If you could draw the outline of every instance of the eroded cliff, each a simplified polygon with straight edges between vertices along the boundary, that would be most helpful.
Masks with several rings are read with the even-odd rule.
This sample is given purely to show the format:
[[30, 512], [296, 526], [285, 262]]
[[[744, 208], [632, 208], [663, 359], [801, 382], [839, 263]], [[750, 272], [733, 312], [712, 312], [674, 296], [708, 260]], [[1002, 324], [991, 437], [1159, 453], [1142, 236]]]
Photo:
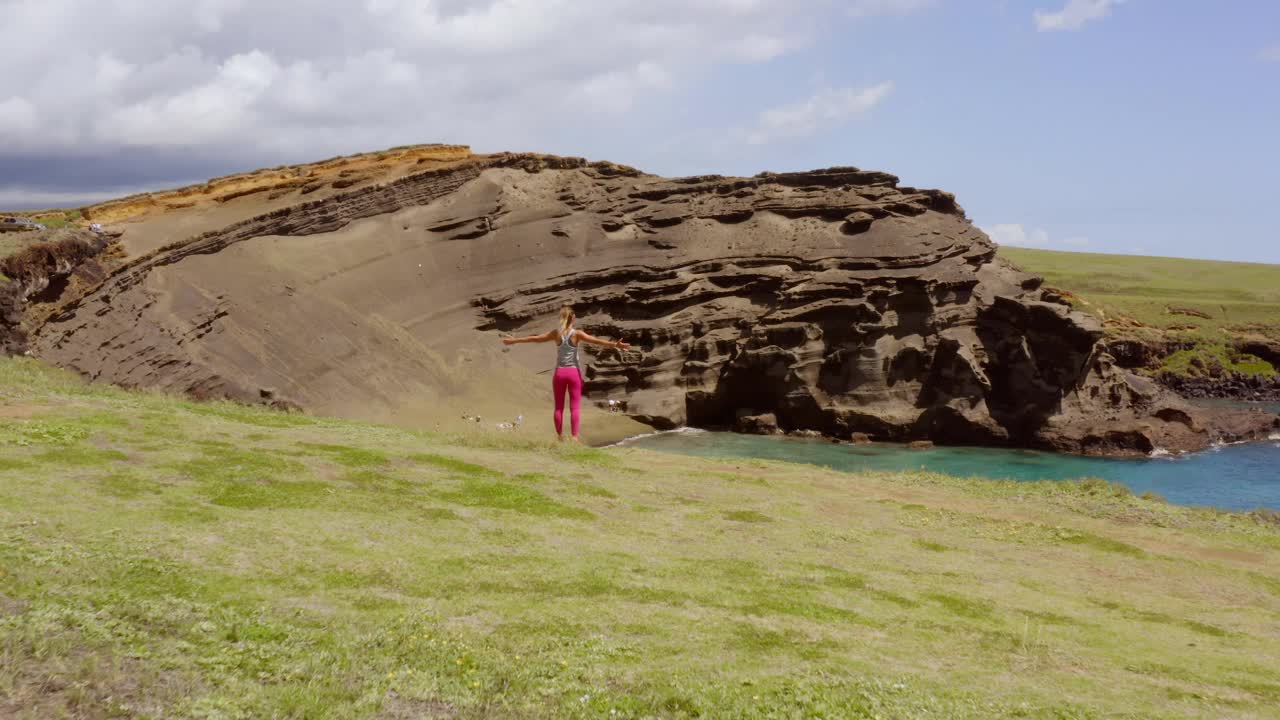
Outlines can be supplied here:
[[1218, 439], [1247, 437], [1274, 424], [1274, 417], [1206, 415], [1114, 364], [1100, 347], [1101, 329], [1092, 319], [1041, 297], [1038, 279], [1006, 266], [948, 193], [901, 187], [892, 175], [849, 168], [738, 178], [711, 176], [664, 180], [623, 166], [536, 155], [475, 156], [316, 200], [305, 200], [193, 237], [180, 238], [128, 264], [55, 314], [33, 334], [37, 354], [98, 379], [255, 401], [287, 402], [318, 410], [365, 416], [455, 407], [484, 392], [522, 398], [546, 393], [529, 360], [498, 350], [495, 332], [544, 331], [561, 303], [572, 302], [592, 333], [626, 337], [636, 348], [592, 354], [586, 369], [588, 397], [624, 400], [628, 413], [658, 427], [682, 425], [819, 430], [835, 436], [1030, 446], [1081, 452], [1148, 452], [1157, 447], [1196, 448]]

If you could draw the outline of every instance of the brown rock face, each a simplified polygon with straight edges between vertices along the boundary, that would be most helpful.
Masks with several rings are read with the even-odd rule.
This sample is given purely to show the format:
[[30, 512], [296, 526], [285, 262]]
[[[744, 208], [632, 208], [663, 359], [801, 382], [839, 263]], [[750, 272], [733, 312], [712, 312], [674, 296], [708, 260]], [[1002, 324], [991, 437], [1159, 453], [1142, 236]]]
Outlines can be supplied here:
[[56, 230], [38, 233], [33, 243], [14, 253], [0, 259], [0, 276], [8, 279], [0, 283], [0, 352], [11, 355], [26, 353], [27, 325], [38, 322], [66, 295], [73, 295], [86, 286], [98, 283], [107, 275], [106, 266], [99, 257], [114, 241], [117, 235], [93, 233], [82, 230]]
[[[586, 369], [588, 397], [624, 399], [628, 413], [660, 428], [689, 424], [762, 432], [816, 430], [842, 437], [1041, 447], [1077, 452], [1140, 452], [1201, 447], [1218, 438], [1214, 424], [1170, 394], [1116, 366], [1100, 347], [1101, 327], [1063, 305], [1039, 301], [1039, 279], [1008, 268], [947, 192], [900, 187], [892, 175], [844, 168], [743, 178], [705, 177], [662, 179], [615, 165], [541, 155], [479, 156], [311, 202], [299, 191], [298, 203], [191, 238], [174, 238], [170, 246], [133, 261], [39, 327], [32, 344], [40, 356], [102, 379], [260, 401], [264, 394], [323, 411], [365, 416], [372, 405], [388, 410], [482, 391], [513, 392], [512, 358], [497, 351], [494, 332], [545, 332], [562, 302], [575, 305], [582, 325], [595, 334], [627, 338], [634, 348], [590, 354]], [[1258, 418], [1232, 426], [1232, 435], [1256, 433], [1275, 420]]]

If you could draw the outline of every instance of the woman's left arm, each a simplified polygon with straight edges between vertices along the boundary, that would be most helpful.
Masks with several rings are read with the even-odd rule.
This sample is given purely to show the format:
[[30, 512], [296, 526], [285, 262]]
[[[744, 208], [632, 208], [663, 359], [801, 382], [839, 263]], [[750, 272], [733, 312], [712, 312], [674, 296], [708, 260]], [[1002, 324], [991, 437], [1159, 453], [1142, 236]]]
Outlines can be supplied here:
[[629, 344], [621, 340], [613, 341], [595, 337], [583, 331], [579, 331], [578, 334], [580, 341], [606, 347], [621, 349], [626, 349], [631, 348]]

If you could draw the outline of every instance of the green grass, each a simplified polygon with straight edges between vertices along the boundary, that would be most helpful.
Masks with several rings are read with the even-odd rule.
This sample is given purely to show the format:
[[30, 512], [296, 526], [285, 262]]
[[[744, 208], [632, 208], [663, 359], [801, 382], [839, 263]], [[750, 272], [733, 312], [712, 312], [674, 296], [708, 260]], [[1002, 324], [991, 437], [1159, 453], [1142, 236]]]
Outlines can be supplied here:
[[1139, 557], [1145, 556], [1145, 551], [1128, 543], [1121, 542], [1112, 538], [1099, 536], [1088, 532], [1067, 531], [1060, 534], [1062, 542], [1081, 545], [1086, 545], [1104, 551]]
[[1244, 336], [1261, 336], [1280, 341], [1280, 265], [1066, 252], [1001, 246], [998, 254], [1026, 271], [1044, 276], [1047, 285], [1073, 292], [1075, 308], [1103, 317], [1112, 336], [1145, 339], [1166, 338], [1194, 342], [1195, 347], [1170, 354], [1159, 369], [1184, 374], [1202, 374], [1191, 367], [1195, 358], [1203, 366], [1217, 363], [1227, 370], [1271, 374], [1279, 370], [1260, 358], [1234, 352], [1231, 340]]
[[486, 467], [445, 455], [430, 453], [414, 453], [408, 457], [413, 462], [437, 468], [457, 475], [471, 477], [481, 477], [496, 476], [501, 473]]
[[[0, 211], [0, 218], [11, 216], [33, 218], [34, 215], [56, 212], [60, 214], [36, 220], [50, 230], [54, 230], [78, 224], [82, 219], [81, 209], [71, 210], [51, 210], [10, 212]], [[32, 244], [46, 240], [48, 236], [33, 232], [8, 232], [0, 234], [0, 260]], [[0, 283], [9, 281], [4, 275], [0, 273]]]
[[748, 523], [758, 523], [773, 522], [772, 518], [762, 513], [752, 510], [734, 510], [724, 512], [724, 517], [732, 521]]
[[1161, 369], [1180, 374], [1195, 375], [1203, 375], [1216, 366], [1225, 370], [1251, 374], [1272, 374], [1277, 370], [1271, 364], [1253, 355], [1238, 352], [1223, 342], [1213, 339], [1206, 339], [1196, 342], [1194, 347], [1175, 351], [1162, 359]]
[[585, 509], [558, 502], [538, 491], [519, 484], [509, 482], [466, 479], [459, 490], [439, 494], [442, 499], [461, 505], [508, 510], [536, 516], [554, 516], [578, 519], [592, 519], [592, 514]]
[[813, 467], [559, 446], [528, 434], [444, 436], [91, 386], [27, 360], [0, 360], [0, 547], [0, 717], [381, 718], [938, 718], [1267, 717], [1280, 699], [1280, 526], [1268, 517], [1186, 508], [1140, 498], [1106, 482], [1024, 483], [964, 480], [922, 473], [843, 475]]
[[345, 466], [356, 468], [377, 467], [386, 465], [389, 461], [387, 455], [380, 451], [348, 446], [319, 443], [301, 443], [301, 447], [318, 451], [324, 455]]
[[38, 211], [34, 213], [28, 213], [28, 215], [41, 214], [41, 215], [52, 212], [58, 212], [61, 214], [41, 218], [37, 221], [44, 225], [51, 230], [76, 225], [83, 219], [83, 215], [80, 209], [72, 209], [56, 211], [49, 210], [43, 211]]

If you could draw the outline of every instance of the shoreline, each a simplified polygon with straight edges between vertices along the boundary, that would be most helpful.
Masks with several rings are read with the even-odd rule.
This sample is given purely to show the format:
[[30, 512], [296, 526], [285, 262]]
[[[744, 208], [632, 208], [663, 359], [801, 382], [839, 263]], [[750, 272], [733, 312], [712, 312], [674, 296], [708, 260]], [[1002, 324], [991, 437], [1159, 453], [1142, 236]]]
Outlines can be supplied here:
[[1280, 442], [1280, 431], [1250, 439], [1230, 441], [1217, 440], [1200, 449], [1194, 450], [1170, 450], [1158, 447], [1148, 454], [1129, 454], [1095, 455], [1065, 452], [1047, 448], [1008, 445], [950, 444], [927, 441], [912, 441], [904, 442], [881, 440], [872, 440], [865, 442], [854, 442], [820, 434], [790, 433], [769, 434], [740, 432], [729, 429], [682, 426], [677, 428], [633, 435], [615, 441], [590, 445], [597, 449], [627, 447], [638, 441], [661, 436], [683, 434], [722, 434], [743, 437], [760, 437], [788, 441], [815, 441], [821, 444], [849, 447], [894, 448], [913, 451], [966, 449], [1011, 452], [1030, 452], [1062, 457], [1109, 461], [1137, 461], [1185, 458], [1204, 453], [1214, 452], [1226, 447]]
[[[1280, 431], [1256, 440], [1214, 444], [1202, 450], [1177, 454], [1159, 452], [1143, 457], [1122, 458], [1073, 455], [1037, 449], [970, 446], [936, 446], [914, 449], [899, 443], [833, 444], [818, 438], [772, 435], [757, 441], [742, 433], [688, 429], [645, 434], [610, 447], [632, 447], [666, 455], [685, 455], [721, 461], [754, 459], [836, 471], [853, 478], [876, 474], [897, 475], [924, 472], [957, 479], [1017, 484], [1090, 482], [1101, 481], [1116, 487], [1117, 492], [1158, 499], [1171, 505], [1245, 514], [1260, 512], [1268, 517], [1280, 511], [1280, 484], [1267, 470], [1280, 460]], [[678, 439], [663, 443], [662, 438], [675, 435], [693, 436], [688, 440]]]
[[[702, 427], [684, 426], [663, 430], [656, 429], [652, 431], [590, 444], [597, 448], [617, 447], [642, 438], [675, 433], [700, 432], [723, 432], [739, 435], [823, 440], [831, 444], [856, 446], [869, 444], [900, 445], [905, 449], [950, 448], [978, 448], [996, 450], [1028, 450], [1072, 457], [1112, 459], [1148, 459], [1154, 457], [1181, 457], [1228, 445], [1270, 442], [1280, 431], [1280, 404], [1270, 402], [1210, 398], [1206, 399], [1183, 399], [1189, 404], [1217, 420], [1215, 436], [1193, 447], [1165, 447], [1154, 443], [1149, 452], [1127, 447], [1118, 449], [1100, 445], [1097, 452], [1072, 452], [1046, 443], [1042, 445], [957, 443], [925, 438], [889, 440], [857, 432], [848, 437], [834, 435], [817, 430], [807, 429], [784, 431], [778, 429], [774, 432], [745, 432], [729, 427]], [[1230, 428], [1230, 419], [1238, 420], [1253, 413], [1272, 416], [1273, 420], [1270, 427], [1253, 424], [1236, 431]]]

